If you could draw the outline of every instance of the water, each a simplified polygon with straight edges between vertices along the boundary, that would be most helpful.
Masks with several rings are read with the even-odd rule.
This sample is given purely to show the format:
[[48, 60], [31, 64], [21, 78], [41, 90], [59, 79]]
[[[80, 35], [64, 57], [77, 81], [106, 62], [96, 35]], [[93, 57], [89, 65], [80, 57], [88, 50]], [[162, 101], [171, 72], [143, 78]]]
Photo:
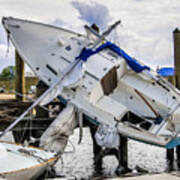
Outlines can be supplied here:
[[[89, 129], [84, 127], [84, 133], [82, 143], [79, 145], [77, 144], [79, 135], [79, 130], [77, 129], [75, 130], [73, 135], [70, 137], [70, 141], [74, 144], [75, 151], [73, 151], [73, 146], [69, 143], [62, 158], [56, 165], [56, 170], [57, 174], [61, 175], [65, 175], [67, 177], [75, 177], [79, 179], [89, 179], [93, 174], [93, 160], [92, 141], [90, 135]], [[128, 149], [129, 167], [133, 169], [138, 165], [138, 166], [147, 170], [152, 173], [158, 173], [163, 172], [167, 169], [166, 160], [166, 150], [162, 148], [157, 147], [141, 143], [135, 141], [129, 140], [128, 143]], [[114, 172], [118, 164], [117, 159], [113, 156], [107, 156], [103, 158], [103, 164], [104, 172], [103, 172], [105, 176], [111, 177], [116, 176]]]
[[[65, 152], [60, 160], [56, 163], [55, 169], [58, 175], [62, 175], [68, 177], [66, 178], [75, 177], [78, 179], [90, 179], [93, 175], [93, 160], [92, 141], [90, 135], [89, 128], [84, 128], [83, 132], [83, 136], [82, 143], [78, 146], [79, 130], [80, 129], [76, 129], [71, 137]], [[163, 172], [167, 169], [166, 156], [166, 151], [165, 149], [141, 143], [135, 141], [129, 140], [128, 143], [128, 163], [130, 168], [134, 169], [138, 164], [138, 166], [147, 170], [151, 173], [158, 173]], [[103, 170], [104, 168], [103, 175], [110, 177], [114, 177], [115, 175], [114, 171], [118, 165], [117, 159], [113, 156], [107, 156], [103, 158]], [[8, 133], [2, 140], [13, 141], [12, 133]]]

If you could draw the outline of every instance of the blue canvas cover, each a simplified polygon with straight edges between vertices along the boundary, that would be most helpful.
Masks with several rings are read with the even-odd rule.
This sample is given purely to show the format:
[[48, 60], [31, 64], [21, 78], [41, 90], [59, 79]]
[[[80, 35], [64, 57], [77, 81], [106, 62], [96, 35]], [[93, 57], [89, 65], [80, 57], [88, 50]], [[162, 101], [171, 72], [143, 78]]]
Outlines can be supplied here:
[[173, 76], [174, 74], [174, 68], [170, 67], [163, 67], [165, 68], [161, 68], [157, 70], [157, 73], [161, 76], [165, 77], [169, 76]]
[[89, 48], [84, 48], [78, 57], [75, 58], [78, 59], [82, 59], [83, 61], [87, 61], [88, 58], [93, 55], [100, 52], [101, 51], [107, 48], [108, 48], [123, 58], [124, 58], [127, 63], [131, 69], [138, 73], [141, 72], [146, 69], [146, 70], [150, 70], [150, 68], [148, 66], [142, 65], [133, 58], [131, 57], [124, 51], [119, 47], [116, 45], [108, 41], [107, 42], [99, 46], [97, 49], [93, 50]]

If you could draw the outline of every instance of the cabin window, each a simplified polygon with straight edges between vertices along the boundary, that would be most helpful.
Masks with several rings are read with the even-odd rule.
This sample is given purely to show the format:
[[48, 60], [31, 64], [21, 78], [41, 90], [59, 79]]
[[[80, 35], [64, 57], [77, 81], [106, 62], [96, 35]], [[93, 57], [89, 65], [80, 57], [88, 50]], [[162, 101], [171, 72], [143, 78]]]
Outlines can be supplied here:
[[64, 48], [68, 51], [70, 51], [72, 49], [70, 45], [69, 45]]

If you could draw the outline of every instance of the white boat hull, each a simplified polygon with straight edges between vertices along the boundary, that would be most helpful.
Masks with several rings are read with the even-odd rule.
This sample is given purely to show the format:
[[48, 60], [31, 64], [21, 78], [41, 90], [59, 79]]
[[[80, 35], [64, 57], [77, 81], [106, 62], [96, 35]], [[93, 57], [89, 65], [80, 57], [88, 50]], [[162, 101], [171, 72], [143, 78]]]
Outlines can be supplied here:
[[[75, 91], [70, 87], [64, 88], [60, 95], [65, 101], [69, 101], [77, 107], [94, 122], [103, 123], [111, 126], [119, 123], [117, 127], [120, 133], [137, 140], [148, 143], [169, 148], [173, 146], [165, 146], [176, 137], [180, 131], [180, 122], [178, 118], [180, 115], [180, 95], [179, 91], [164, 79], [159, 77], [156, 73], [152, 71], [137, 73], [130, 69], [125, 60], [121, 57], [106, 49], [101, 52], [92, 56], [84, 63], [85, 67], [85, 73], [80, 83], [75, 87]], [[3, 18], [4, 26], [8, 34], [16, 49], [22, 58], [32, 69], [41, 80], [49, 86], [51, 86], [61, 77], [62, 73], [75, 59], [82, 51], [83, 47], [90, 47], [94, 40], [82, 35], [63, 29], [39, 23], [12, 18]], [[141, 120], [135, 121], [126, 119], [126, 121], [123, 120], [124, 115], [129, 112], [136, 115]], [[158, 116], [163, 120], [159, 123], [153, 123]], [[175, 144], [180, 142], [177, 139]]]
[[48, 166], [53, 165], [54, 162], [55, 164], [56, 158], [54, 153], [46, 152], [43, 150], [32, 147], [26, 147], [12, 143], [6, 142], [0, 142], [5, 148], [6, 150], [6, 154], [4, 157], [0, 157], [0, 177], [4, 178], [8, 180], [30, 180], [35, 179], [41, 175], [46, 169]]

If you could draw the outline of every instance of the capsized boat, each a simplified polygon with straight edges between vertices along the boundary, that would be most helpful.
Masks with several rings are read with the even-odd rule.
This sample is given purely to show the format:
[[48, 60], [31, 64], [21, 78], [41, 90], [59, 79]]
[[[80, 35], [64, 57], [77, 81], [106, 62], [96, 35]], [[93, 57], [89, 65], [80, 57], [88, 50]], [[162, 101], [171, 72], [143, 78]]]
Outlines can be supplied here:
[[79, 109], [84, 115], [85, 119], [97, 125], [113, 126], [117, 129], [119, 133], [136, 140], [147, 143], [168, 148], [174, 147], [180, 144], [180, 139], [179, 135], [180, 129], [180, 92], [166, 80], [150, 68], [130, 56], [123, 50], [115, 44], [107, 40], [105, 37], [118, 23], [117, 23], [101, 35], [90, 27], [85, 26], [86, 34], [82, 35], [65, 29], [44, 24], [10, 17], [3, 17], [2, 23], [7, 33], [8, 38], [11, 40], [19, 54], [24, 61], [44, 83], [48, 85], [49, 89], [40, 97], [36, 100], [32, 106], [18, 118], [16, 122], [7, 129], [2, 135], [11, 129], [17, 123], [34, 107], [39, 104], [43, 105], [47, 103], [57, 96], [59, 97], [61, 103], [71, 103]]
[[47, 152], [41, 149], [39, 149], [32, 147], [26, 147], [18, 144], [2, 141], [0, 143], [0, 153], [1, 151], [0, 158], [0, 178], [4, 178], [8, 180], [26, 180], [35, 179], [41, 175], [46, 169], [49, 166], [53, 165], [57, 159], [56, 154], [51, 152]]

